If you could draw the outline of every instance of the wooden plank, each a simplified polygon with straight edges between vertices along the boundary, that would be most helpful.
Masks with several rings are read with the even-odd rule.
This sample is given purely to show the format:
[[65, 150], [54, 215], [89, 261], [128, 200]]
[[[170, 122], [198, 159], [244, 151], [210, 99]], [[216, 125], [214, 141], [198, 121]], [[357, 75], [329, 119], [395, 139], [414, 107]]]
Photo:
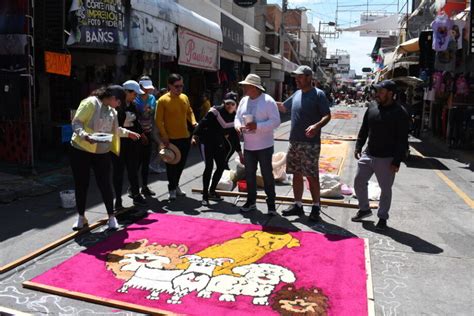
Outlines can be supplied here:
[[373, 289], [372, 275], [371, 268], [370, 252], [369, 247], [369, 240], [366, 238], [364, 238], [364, 242], [365, 262], [366, 272], [367, 276], [366, 281], [367, 292], [368, 308], [368, 316], [374, 316], [375, 314], [375, 301]]
[[119, 301], [120, 300], [109, 299], [92, 295], [68, 290], [51, 286], [45, 285], [30, 281], [26, 281], [21, 284], [25, 288], [49, 293], [83, 301], [97, 304], [107, 306], [118, 308], [131, 311], [153, 315], [178, 315], [171, 312], [154, 308], [142, 306], [136, 304]]
[[[341, 201], [325, 199], [320, 200], [321, 205], [358, 209], [359, 208], [357, 204], [353, 204]], [[242, 197], [246, 197], [248, 193], [244, 192], [223, 191], [218, 190], [215, 192], [222, 196], [235, 197], [239, 196]], [[293, 197], [287, 196], [276, 196], [276, 201], [281, 201], [292, 202], [294, 201]], [[302, 201], [304, 203], [312, 204], [312, 199], [307, 198], [303, 198]], [[266, 195], [262, 194], [257, 194], [257, 199], [266, 199]], [[193, 188], [192, 191], [194, 193], [202, 193], [202, 189]], [[379, 205], [371, 203], [370, 206], [371, 209], [376, 209]]]
[[[34, 251], [12, 262], [0, 267], [0, 275], [17, 267], [45, 253], [73, 239], [88, 232], [101, 226], [107, 223], [108, 218], [104, 218], [81, 230], [69, 234]], [[129, 210], [127, 209], [121, 211], [116, 213], [116, 217], [117, 216]]]

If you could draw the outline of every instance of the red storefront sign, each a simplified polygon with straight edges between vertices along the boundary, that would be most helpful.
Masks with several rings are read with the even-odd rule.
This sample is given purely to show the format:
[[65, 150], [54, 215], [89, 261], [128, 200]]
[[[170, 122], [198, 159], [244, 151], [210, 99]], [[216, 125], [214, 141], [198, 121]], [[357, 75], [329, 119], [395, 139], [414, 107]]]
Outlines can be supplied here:
[[448, 16], [452, 17], [466, 9], [466, 0], [446, 0], [446, 4], [445, 5], [442, 9]]
[[179, 51], [179, 55], [178, 64], [213, 71], [218, 70], [218, 42], [183, 28], [180, 28], [178, 33]]

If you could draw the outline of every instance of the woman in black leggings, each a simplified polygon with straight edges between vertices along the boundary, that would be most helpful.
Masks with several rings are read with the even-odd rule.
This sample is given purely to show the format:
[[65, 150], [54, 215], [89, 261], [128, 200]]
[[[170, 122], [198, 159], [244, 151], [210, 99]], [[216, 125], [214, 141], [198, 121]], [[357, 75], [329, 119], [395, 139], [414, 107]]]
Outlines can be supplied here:
[[[109, 216], [108, 227], [113, 230], [119, 227], [114, 215], [113, 202], [113, 194], [111, 182], [111, 163], [109, 151], [119, 156], [120, 145], [120, 138], [129, 138], [135, 140], [139, 139], [140, 135], [119, 126], [115, 108], [125, 101], [125, 90], [120, 86], [115, 85], [98, 89], [81, 102], [72, 121], [73, 134], [71, 141], [71, 152], [70, 159], [75, 185], [75, 195], [77, 207], [78, 217], [73, 226], [73, 230], [79, 230], [88, 225], [85, 215], [85, 211], [88, 187], [89, 187], [90, 169], [94, 170], [95, 178]], [[94, 133], [101, 133], [112, 134], [112, 141], [94, 138]]]
[[[228, 169], [228, 162], [234, 152], [238, 152], [241, 162], [243, 162], [243, 157], [239, 137], [234, 127], [234, 121], [238, 98], [237, 94], [233, 92], [228, 92], [224, 98], [223, 105], [211, 108], [205, 116], [199, 123], [193, 135], [193, 143], [199, 143], [202, 157], [205, 162], [205, 169], [203, 175], [203, 194], [202, 205], [209, 206], [209, 200], [220, 201], [223, 199], [215, 192], [218, 183], [225, 169]], [[216, 170], [212, 178], [212, 182], [209, 188], [209, 184], [211, 179], [214, 161], [216, 164]]]

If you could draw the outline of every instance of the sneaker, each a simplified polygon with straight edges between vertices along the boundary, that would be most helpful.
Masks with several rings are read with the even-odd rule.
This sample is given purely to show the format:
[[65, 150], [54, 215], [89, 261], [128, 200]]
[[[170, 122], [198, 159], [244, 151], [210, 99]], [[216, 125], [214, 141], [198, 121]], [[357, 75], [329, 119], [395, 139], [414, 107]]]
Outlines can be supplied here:
[[78, 231], [88, 226], [88, 222], [86, 218], [84, 216], [80, 216], [80, 214], [77, 219], [72, 228], [74, 231]]
[[204, 206], [208, 206], [206, 207], [210, 206], [210, 204], [209, 200], [205, 199], [203, 199], [201, 203], [203, 207]]
[[116, 218], [114, 217], [116, 216], [111, 216], [108, 220], [107, 224], [109, 229], [116, 230], [119, 228], [119, 225]]
[[148, 186], [144, 186], [141, 190], [141, 193], [146, 196], [154, 196], [157, 194], [154, 191], [150, 190]]
[[223, 199], [220, 195], [215, 192], [210, 192], [208, 195], [209, 200], [216, 201], [218, 202], [223, 200]]
[[137, 206], [146, 206], [147, 204], [146, 200], [145, 200], [141, 194], [139, 194], [135, 195], [132, 199], [133, 199], [133, 204]]
[[276, 210], [274, 209], [269, 209], [268, 211], [268, 215], [273, 216], [277, 216], [278, 214]]
[[179, 186], [176, 188], [176, 195], [179, 196], [186, 196], [186, 192], [182, 191]]
[[320, 215], [320, 206], [317, 205], [313, 205], [312, 208], [311, 212], [309, 216], [309, 219], [314, 222], [319, 222], [321, 220]]
[[241, 208], [240, 206], [240, 211], [243, 212], [248, 212], [257, 210], [256, 204], [254, 203], [250, 203], [247, 201]]
[[372, 215], [372, 211], [370, 210], [359, 210], [355, 216], [350, 219], [354, 222], [359, 222], [363, 219]]
[[168, 199], [169, 201], [176, 200], [176, 190], [170, 190], [169, 193], [169, 197]]
[[282, 211], [282, 215], [285, 216], [293, 216], [297, 215], [298, 216], [302, 216], [304, 213], [303, 207], [296, 204], [294, 204], [286, 210]]
[[387, 224], [387, 220], [383, 219], [379, 219], [378, 223], [376, 224], [375, 229], [379, 231], [386, 231], [388, 228]]
[[122, 210], [124, 208], [122, 204], [122, 200], [120, 199], [116, 199], [114, 206], [114, 210]]

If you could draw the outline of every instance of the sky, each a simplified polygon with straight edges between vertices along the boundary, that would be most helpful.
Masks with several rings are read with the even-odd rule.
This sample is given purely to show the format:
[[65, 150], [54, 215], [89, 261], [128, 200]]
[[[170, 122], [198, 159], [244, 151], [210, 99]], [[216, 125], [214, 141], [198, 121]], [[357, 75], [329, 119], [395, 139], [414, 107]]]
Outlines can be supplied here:
[[[360, 37], [358, 32], [342, 32], [337, 39], [325, 39], [328, 49], [328, 53], [335, 53], [337, 49], [345, 50], [350, 54], [351, 62], [351, 69], [355, 70], [358, 75], [362, 74], [361, 68], [366, 67], [375, 68], [369, 55], [374, 47], [376, 37]], [[367, 3], [369, 3], [369, 11], [381, 11], [387, 13], [393, 13], [397, 12], [397, 3], [401, 9], [406, 0], [400, 0], [339, 0], [338, 27], [343, 29], [360, 24], [360, 14], [367, 9]], [[316, 32], [318, 31], [319, 21], [326, 23], [335, 21], [336, 18], [337, 0], [288, 0], [288, 8], [305, 8], [309, 10], [306, 12], [309, 22], [315, 26]], [[278, 4], [282, 7], [282, 0], [267, 0], [267, 3]], [[352, 12], [342, 12], [344, 11], [354, 11]]]

